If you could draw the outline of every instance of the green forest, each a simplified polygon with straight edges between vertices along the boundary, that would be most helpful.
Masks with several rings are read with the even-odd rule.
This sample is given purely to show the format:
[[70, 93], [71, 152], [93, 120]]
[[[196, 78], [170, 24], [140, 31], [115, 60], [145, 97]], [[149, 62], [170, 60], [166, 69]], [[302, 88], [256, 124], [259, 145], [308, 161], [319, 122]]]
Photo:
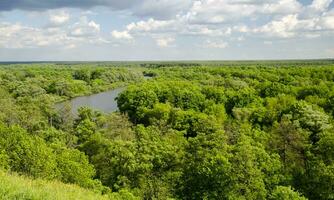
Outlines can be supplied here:
[[[170, 200], [174, 199], [281, 200], [334, 200], [334, 60], [297, 61], [221, 61], [161, 62], [39, 63], [3, 63], [0, 67], [0, 199], [120, 199]], [[110, 113], [81, 106], [76, 117], [66, 109], [56, 109], [55, 104], [80, 96], [84, 96], [114, 89], [121, 87], [126, 89], [117, 96], [118, 111]]]

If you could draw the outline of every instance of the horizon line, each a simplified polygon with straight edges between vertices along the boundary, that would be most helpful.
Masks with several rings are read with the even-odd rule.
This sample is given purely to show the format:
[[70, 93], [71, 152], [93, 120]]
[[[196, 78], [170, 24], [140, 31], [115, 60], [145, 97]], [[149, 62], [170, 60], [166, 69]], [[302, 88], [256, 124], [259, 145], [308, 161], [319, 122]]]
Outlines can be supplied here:
[[210, 59], [206, 60], [200, 59], [196, 59], [190, 60], [192, 59], [187, 59], [163, 60], [30, 60], [16, 61], [12, 60], [6, 61], [0, 61], [0, 63], [53, 63], [70, 62], [77, 63], [84, 62], [89, 63], [100, 62], [229, 62], [234, 61], [234, 62], [261, 61], [320, 61], [324, 60], [328, 61], [333, 60], [334, 62], [334, 58], [307, 58], [303, 59], [297, 58], [293, 58], [289, 59]]

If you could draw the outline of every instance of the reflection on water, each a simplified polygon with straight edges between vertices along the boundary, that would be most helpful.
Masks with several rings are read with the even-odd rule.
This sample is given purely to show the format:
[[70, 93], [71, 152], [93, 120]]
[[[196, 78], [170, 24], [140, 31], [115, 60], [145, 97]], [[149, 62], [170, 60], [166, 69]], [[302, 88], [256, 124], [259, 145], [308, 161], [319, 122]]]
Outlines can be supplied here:
[[[113, 112], [118, 110], [116, 98], [119, 94], [120, 93], [126, 89], [126, 87], [122, 87], [99, 93], [87, 96], [78, 97], [59, 103], [58, 102], [55, 106], [57, 110], [61, 110], [65, 111], [68, 107], [71, 109], [71, 113], [75, 116], [77, 116], [78, 112], [76, 111], [81, 107], [88, 107], [94, 110], [98, 110], [102, 112], [107, 113]], [[149, 79], [154, 78], [151, 76], [144, 76], [144, 79]]]
[[124, 90], [125, 90], [125, 87], [123, 87], [99, 93], [88, 96], [77, 97], [64, 102], [63, 102], [56, 104], [56, 108], [58, 109], [62, 109], [67, 106], [70, 105], [72, 115], [77, 115], [77, 112], [78, 108], [83, 107], [89, 107], [95, 110], [98, 110], [107, 113], [119, 110], [118, 109], [117, 102], [115, 99], [118, 95], [118, 94]]

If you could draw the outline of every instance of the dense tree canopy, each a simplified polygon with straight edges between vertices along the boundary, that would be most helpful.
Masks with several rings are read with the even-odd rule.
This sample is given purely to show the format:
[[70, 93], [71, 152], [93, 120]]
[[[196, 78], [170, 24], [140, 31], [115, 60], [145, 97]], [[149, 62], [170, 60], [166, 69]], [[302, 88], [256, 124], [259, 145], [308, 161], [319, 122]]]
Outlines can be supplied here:
[[[33, 64], [4, 65], [0, 67], [0, 169], [14, 172], [33, 178], [56, 180], [81, 186], [98, 193], [102, 193], [113, 199], [240, 199], [301, 200], [308, 199], [321, 200], [334, 199], [334, 65], [330, 62], [294, 62], [260, 62], [217, 64], [186, 64], [179, 66], [175, 63], [139, 64], [135, 63], [130, 66], [117, 67], [106, 64]], [[74, 97], [96, 93], [123, 86], [127, 88], [117, 97], [118, 111], [110, 114], [84, 107], [80, 108], [74, 117], [66, 106], [62, 109], [57, 108], [54, 104]]]

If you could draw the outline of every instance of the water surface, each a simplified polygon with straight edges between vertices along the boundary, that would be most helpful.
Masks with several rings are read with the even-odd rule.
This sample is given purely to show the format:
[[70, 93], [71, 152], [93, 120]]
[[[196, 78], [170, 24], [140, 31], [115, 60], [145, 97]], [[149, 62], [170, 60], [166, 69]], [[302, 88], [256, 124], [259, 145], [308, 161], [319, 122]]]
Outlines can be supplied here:
[[122, 88], [118, 88], [103, 92], [86, 96], [77, 97], [60, 103], [57, 103], [56, 106], [57, 109], [64, 109], [69, 104], [71, 109], [71, 113], [74, 115], [78, 115], [77, 110], [81, 107], [89, 107], [95, 110], [97, 110], [101, 111], [105, 113], [113, 112], [118, 110], [116, 98], [118, 94], [125, 90], [126, 87], [120, 87]]
[[[74, 116], [77, 116], [79, 107], [88, 107], [94, 110], [97, 110], [106, 113], [115, 112], [113, 111], [118, 111], [117, 102], [115, 98], [123, 91], [127, 88], [125, 87], [122, 87], [114, 89], [87, 96], [76, 97], [66, 101], [58, 103], [55, 105], [56, 109], [60, 110], [64, 110], [69, 106], [70, 106], [71, 112]], [[154, 77], [150, 76], [144, 76], [144, 79], [148, 80]]]

